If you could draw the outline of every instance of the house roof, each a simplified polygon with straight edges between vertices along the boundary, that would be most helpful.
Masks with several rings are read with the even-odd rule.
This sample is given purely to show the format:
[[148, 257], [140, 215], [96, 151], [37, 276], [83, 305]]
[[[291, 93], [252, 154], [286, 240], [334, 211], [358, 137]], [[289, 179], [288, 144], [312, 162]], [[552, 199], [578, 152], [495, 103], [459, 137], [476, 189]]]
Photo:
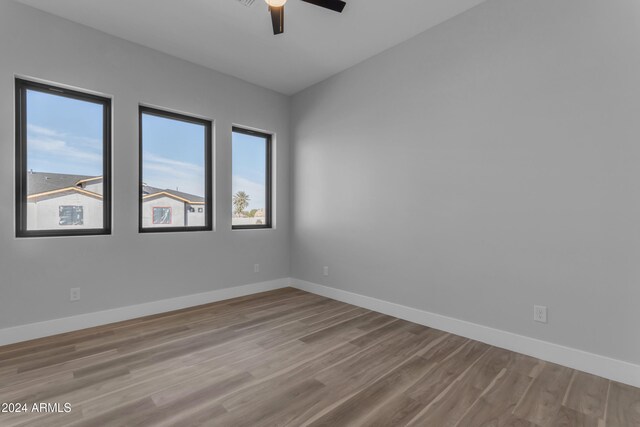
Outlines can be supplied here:
[[[81, 184], [102, 179], [101, 177], [78, 175], [36, 172], [29, 172], [27, 182], [27, 197], [32, 198], [42, 195], [50, 195], [67, 191], [79, 191], [88, 195], [94, 195], [91, 192], [82, 190]], [[205, 198], [176, 190], [164, 189], [143, 185], [143, 191], [146, 197], [150, 197], [164, 195], [178, 199], [187, 203], [196, 204], [205, 204]]]
[[143, 193], [145, 197], [151, 197], [155, 195], [160, 195], [163, 193], [169, 197], [173, 197], [188, 203], [197, 204], [205, 204], [205, 198], [191, 194], [182, 192], [177, 190], [163, 189], [158, 188], [145, 185], [143, 187]]
[[30, 196], [59, 190], [71, 187], [76, 187], [79, 181], [93, 178], [90, 176], [62, 174], [35, 172], [29, 172], [27, 182], [27, 195]]

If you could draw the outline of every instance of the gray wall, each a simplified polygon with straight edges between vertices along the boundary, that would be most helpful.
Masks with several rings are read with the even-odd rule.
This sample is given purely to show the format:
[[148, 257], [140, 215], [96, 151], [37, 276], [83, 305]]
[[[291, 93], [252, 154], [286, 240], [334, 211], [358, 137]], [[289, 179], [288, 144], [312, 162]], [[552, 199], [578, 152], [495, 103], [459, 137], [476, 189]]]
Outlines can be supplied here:
[[[292, 106], [292, 175], [292, 273], [294, 277], [637, 363], [640, 359], [640, 159], [640, 3], [634, 0], [491, 0], [476, 8], [295, 96]], [[535, 324], [532, 320], [533, 304], [549, 305], [549, 325]], [[322, 265], [330, 266], [330, 277], [322, 277]]]
[[[0, 300], [0, 328], [44, 320], [285, 277], [289, 275], [288, 167], [289, 163], [289, 98], [273, 92], [9, 1], [0, 0], [0, 201]], [[14, 238], [14, 74], [28, 76], [108, 94], [113, 97], [114, 127], [114, 174], [113, 235], [106, 237], [19, 239]], [[138, 235], [138, 148], [137, 109], [140, 102], [215, 119], [215, 158], [216, 232]], [[276, 132], [276, 231], [231, 231], [231, 129], [233, 123]], [[70, 287], [82, 287], [82, 301], [69, 303]], [[252, 272], [255, 263], [261, 264], [260, 273]]]

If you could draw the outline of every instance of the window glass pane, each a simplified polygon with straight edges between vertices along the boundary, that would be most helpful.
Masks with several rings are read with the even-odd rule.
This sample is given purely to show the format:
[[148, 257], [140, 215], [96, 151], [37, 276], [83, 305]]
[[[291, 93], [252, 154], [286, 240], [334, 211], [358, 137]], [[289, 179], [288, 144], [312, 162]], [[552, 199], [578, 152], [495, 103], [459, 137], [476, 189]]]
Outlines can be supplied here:
[[59, 211], [59, 224], [62, 226], [70, 226], [83, 225], [84, 221], [84, 211], [83, 206], [60, 206]]
[[153, 207], [153, 224], [161, 224], [168, 225], [172, 224], [172, 211], [171, 207]]
[[26, 89], [26, 172], [26, 231], [85, 229], [100, 229], [104, 227], [103, 190], [104, 104], [96, 103], [30, 89]]
[[207, 189], [207, 159], [208, 129], [207, 124], [182, 120], [178, 117], [172, 117], [172, 114], [145, 108], [141, 115], [142, 133], [142, 189], [141, 221], [143, 229], [164, 228], [197, 228], [210, 227], [208, 223]]
[[270, 166], [268, 160], [268, 155], [270, 136], [259, 134], [247, 134], [240, 130], [234, 130], [232, 143], [233, 157], [232, 168], [233, 172], [232, 189], [233, 194], [232, 205], [232, 225], [237, 228], [246, 227], [266, 227], [270, 226], [268, 179]]

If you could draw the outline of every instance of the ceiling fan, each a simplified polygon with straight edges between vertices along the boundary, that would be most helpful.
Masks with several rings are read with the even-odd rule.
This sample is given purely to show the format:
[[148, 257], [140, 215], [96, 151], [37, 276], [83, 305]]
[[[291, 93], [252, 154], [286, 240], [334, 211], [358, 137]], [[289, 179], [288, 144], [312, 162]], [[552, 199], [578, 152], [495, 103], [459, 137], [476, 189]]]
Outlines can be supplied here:
[[[271, 16], [274, 35], [280, 34], [284, 32], [284, 7], [287, 0], [265, 0], [269, 7], [269, 11]], [[331, 10], [341, 13], [346, 5], [345, 1], [339, 0], [302, 0], [302, 1]]]

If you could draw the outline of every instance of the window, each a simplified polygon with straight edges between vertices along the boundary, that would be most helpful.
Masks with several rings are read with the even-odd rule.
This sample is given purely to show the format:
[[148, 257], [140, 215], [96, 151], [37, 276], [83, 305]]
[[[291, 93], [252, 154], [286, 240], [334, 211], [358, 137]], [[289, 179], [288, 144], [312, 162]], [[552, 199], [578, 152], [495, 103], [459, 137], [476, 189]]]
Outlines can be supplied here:
[[172, 207], [153, 207], [153, 224], [157, 224], [168, 225], [172, 224]]
[[23, 237], [88, 235], [97, 234], [109, 234], [111, 225], [111, 182], [110, 177], [111, 103], [109, 99], [59, 87], [16, 79], [16, 236]]
[[59, 225], [64, 226], [80, 226], [84, 225], [84, 215], [83, 206], [59, 206]]
[[271, 164], [272, 136], [267, 134], [235, 127], [233, 131], [232, 146], [233, 155], [232, 166], [233, 172], [232, 191], [233, 195], [232, 202], [232, 229], [240, 229], [272, 228], [271, 203]]
[[[147, 107], [140, 107], [139, 119], [140, 143], [140, 189], [139, 226], [140, 232], [185, 231], [203, 231], [212, 229], [211, 150], [211, 122], [200, 119]], [[196, 213], [196, 207], [203, 209]]]

